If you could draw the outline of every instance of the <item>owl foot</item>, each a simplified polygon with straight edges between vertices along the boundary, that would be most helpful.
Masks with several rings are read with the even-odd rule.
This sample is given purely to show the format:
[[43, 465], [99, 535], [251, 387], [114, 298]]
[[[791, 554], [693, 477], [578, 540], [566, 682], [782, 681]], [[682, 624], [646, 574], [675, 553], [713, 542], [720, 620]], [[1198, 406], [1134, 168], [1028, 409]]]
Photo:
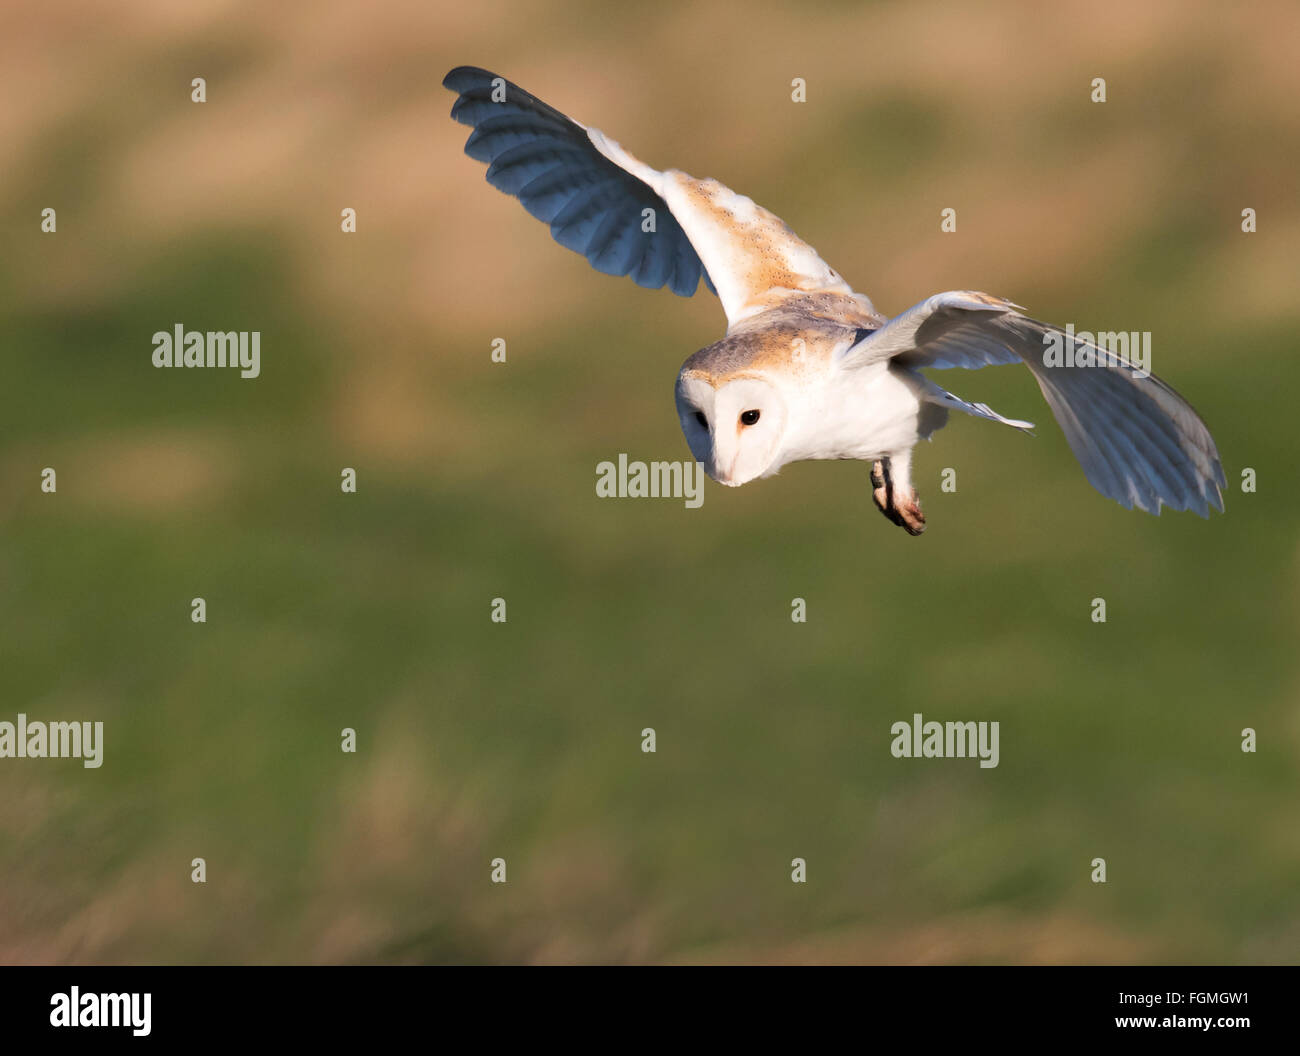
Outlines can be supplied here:
[[915, 491], [909, 488], [906, 492], [896, 490], [890, 471], [890, 460], [886, 458], [874, 462], [871, 472], [874, 503], [891, 522], [904, 528], [910, 535], [917, 536], [925, 530], [925, 518]]

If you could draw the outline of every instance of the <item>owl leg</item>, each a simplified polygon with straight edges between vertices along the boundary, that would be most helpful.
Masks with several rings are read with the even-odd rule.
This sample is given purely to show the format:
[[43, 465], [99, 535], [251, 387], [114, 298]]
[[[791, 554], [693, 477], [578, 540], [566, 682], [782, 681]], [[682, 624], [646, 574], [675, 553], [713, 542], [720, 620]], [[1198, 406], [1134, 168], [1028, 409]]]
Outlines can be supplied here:
[[902, 527], [913, 536], [921, 534], [925, 529], [925, 518], [920, 506], [919, 500], [911, 484], [910, 471], [911, 452], [907, 451], [877, 460], [873, 464], [871, 475], [874, 502], [885, 516], [892, 522]]

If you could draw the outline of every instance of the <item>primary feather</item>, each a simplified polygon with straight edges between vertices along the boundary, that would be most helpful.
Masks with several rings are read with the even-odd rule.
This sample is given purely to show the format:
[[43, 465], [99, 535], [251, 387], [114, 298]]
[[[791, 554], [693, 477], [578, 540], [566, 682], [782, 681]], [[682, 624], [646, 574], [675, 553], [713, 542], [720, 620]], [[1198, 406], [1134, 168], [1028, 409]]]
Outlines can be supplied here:
[[[531, 214], [549, 225], [556, 242], [583, 255], [599, 271], [617, 276], [630, 275], [639, 285], [649, 288], [669, 287], [676, 295], [693, 296], [702, 277], [712, 290], [699, 257], [664, 201], [649, 185], [602, 154], [593, 143], [587, 129], [509, 81], [476, 67], [462, 66], [448, 73], [442, 84], [458, 94], [451, 117], [473, 128], [464, 149], [471, 158], [488, 163], [486, 178], [493, 186], [519, 199]], [[655, 210], [655, 231], [645, 231], [644, 209]]]

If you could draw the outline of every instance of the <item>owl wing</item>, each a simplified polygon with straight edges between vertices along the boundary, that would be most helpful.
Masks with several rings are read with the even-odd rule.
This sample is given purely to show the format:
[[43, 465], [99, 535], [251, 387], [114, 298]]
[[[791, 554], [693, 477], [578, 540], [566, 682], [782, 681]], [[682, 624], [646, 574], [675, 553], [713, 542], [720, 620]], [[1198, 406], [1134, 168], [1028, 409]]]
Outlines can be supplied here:
[[[971, 291], [953, 291], [933, 296], [896, 317], [840, 354], [839, 367], [850, 370], [886, 359], [906, 368], [975, 368], [1020, 362], [1029, 368], [1092, 486], [1123, 506], [1158, 513], [1162, 505], [1207, 516], [1209, 506], [1223, 510], [1221, 490], [1227, 483], [1211, 432], [1190, 404], [1159, 378], [1139, 372], [1131, 363], [1058, 328], [1026, 317], [1010, 302]], [[1063, 348], [1064, 342], [1073, 342], [1072, 363], [1085, 348], [1098, 358], [1098, 366], [1047, 365], [1049, 348]]]
[[700, 278], [718, 294], [731, 324], [795, 293], [825, 290], [852, 294], [841, 278], [775, 216], [713, 180], [697, 180], [674, 170], [660, 172], [643, 163], [598, 130], [581, 125], [507, 80], [475, 67], [457, 67], [444, 78], [443, 85], [459, 95], [450, 112], [455, 121], [474, 127], [464, 147], [469, 156], [488, 163], [486, 178], [495, 187], [518, 198], [530, 213], [548, 224], [555, 241], [582, 254], [601, 273], [629, 276], [646, 288], [668, 287], [681, 297], [694, 295]]

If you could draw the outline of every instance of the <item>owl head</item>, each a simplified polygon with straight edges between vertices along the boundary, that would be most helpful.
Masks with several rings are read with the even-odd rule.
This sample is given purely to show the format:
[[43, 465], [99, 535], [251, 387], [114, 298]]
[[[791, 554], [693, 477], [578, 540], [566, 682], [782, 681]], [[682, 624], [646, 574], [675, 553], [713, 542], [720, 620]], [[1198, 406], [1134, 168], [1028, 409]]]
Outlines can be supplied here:
[[758, 376], [742, 374], [723, 379], [717, 379], [701, 371], [683, 368], [676, 384], [676, 405], [684, 434], [694, 458], [703, 464], [710, 478], [724, 485], [735, 487], [764, 475], [774, 468], [786, 428], [787, 410], [785, 401], [775, 386]]

